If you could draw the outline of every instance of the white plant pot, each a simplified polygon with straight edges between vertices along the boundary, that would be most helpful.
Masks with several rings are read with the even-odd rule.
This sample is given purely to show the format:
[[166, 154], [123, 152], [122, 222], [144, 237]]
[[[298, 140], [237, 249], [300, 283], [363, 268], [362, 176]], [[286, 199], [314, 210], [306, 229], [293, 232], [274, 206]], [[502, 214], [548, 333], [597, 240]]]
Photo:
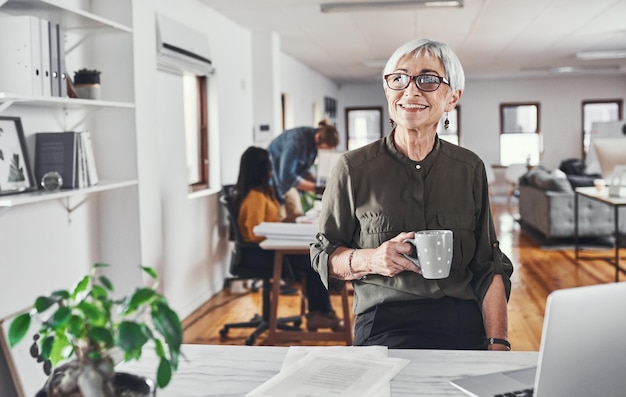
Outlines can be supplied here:
[[79, 84], [74, 86], [75, 91], [78, 98], [87, 99], [100, 99], [100, 84]]

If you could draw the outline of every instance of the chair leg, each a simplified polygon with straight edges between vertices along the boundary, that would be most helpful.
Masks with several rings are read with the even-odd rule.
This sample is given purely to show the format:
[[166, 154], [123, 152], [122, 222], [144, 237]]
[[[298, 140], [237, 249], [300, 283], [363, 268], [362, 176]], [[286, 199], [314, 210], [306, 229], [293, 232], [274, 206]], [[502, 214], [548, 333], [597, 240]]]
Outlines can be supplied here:
[[[222, 337], [226, 337], [230, 328], [254, 328], [254, 330], [245, 340], [245, 345], [254, 345], [258, 337], [269, 329], [270, 297], [271, 299], [271, 283], [270, 279], [262, 279], [262, 315], [256, 314], [250, 321], [244, 322], [225, 324], [219, 332]], [[302, 315], [296, 316], [277, 318], [277, 327], [282, 330], [293, 331], [297, 331], [301, 330], [302, 321]]]

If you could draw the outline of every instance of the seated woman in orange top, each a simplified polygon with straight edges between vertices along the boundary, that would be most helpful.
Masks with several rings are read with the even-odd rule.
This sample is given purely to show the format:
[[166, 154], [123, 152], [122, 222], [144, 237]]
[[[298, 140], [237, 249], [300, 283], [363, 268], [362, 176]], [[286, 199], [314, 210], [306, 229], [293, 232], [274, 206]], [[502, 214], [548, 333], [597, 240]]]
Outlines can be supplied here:
[[[234, 197], [234, 202], [239, 210], [238, 217], [238, 225], [245, 242], [261, 242], [265, 237], [257, 236], [253, 233], [253, 228], [263, 222], [280, 222], [279, 205], [273, 189], [270, 185], [270, 178], [272, 171], [272, 165], [269, 153], [266, 149], [255, 147], [249, 147], [241, 157], [239, 174]], [[308, 299], [307, 329], [313, 331], [319, 328], [330, 328], [336, 331], [343, 330], [343, 322], [337, 318], [332, 308], [328, 291], [322, 283], [318, 273], [311, 267], [309, 254], [302, 255], [288, 255], [288, 261], [295, 271], [304, 273], [306, 281], [305, 291]], [[265, 257], [258, 263], [265, 264], [273, 264], [274, 251], [260, 249], [258, 255]]]

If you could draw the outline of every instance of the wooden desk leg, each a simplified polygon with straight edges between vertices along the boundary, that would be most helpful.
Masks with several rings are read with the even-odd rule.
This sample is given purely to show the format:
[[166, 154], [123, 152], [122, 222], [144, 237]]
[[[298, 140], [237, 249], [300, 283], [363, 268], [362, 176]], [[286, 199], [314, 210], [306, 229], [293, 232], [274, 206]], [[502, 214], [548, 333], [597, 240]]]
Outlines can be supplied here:
[[[577, 262], [579, 258], [579, 195], [575, 191], [574, 196], [574, 236], [575, 258]], [[578, 265], [578, 261], [576, 264]]]
[[620, 247], [619, 221], [619, 206], [615, 204], [614, 208], [614, 212], [615, 242], [615, 250], [614, 254], [615, 266], [615, 282], [619, 282], [619, 272], [621, 271], [620, 262], [620, 257], [619, 253]]
[[282, 274], [283, 253], [279, 250], [275, 250], [274, 267], [272, 282], [272, 290], [271, 299], [270, 314], [268, 336], [268, 344], [273, 345], [275, 341], [277, 331], [278, 307], [278, 301], [280, 294], [280, 285]]

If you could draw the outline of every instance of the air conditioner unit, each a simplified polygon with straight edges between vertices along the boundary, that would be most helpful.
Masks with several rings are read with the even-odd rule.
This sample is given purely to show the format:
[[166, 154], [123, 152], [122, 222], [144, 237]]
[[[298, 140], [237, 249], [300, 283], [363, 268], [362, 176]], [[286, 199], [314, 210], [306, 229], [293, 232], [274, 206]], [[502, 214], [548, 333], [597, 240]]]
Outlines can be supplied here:
[[156, 18], [157, 36], [157, 63], [160, 70], [176, 73], [190, 72], [199, 75], [213, 74], [214, 70], [210, 58], [210, 54], [208, 38], [202, 33], [165, 16], [157, 14]]

